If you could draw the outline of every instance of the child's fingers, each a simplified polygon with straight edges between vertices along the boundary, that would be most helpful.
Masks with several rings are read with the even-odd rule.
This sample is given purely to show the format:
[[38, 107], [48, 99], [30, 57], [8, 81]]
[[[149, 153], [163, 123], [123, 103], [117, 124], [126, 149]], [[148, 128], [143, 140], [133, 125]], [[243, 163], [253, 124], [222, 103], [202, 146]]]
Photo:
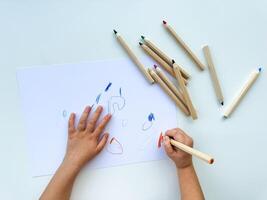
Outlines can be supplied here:
[[90, 106], [86, 106], [83, 112], [81, 117], [80, 118], [77, 129], [80, 131], [81, 131], [85, 130], [88, 117], [88, 116], [90, 112], [91, 108]]
[[103, 131], [110, 120], [111, 118], [111, 114], [109, 114], [105, 116], [100, 123], [96, 128], [94, 132], [94, 134], [98, 137]]
[[105, 133], [98, 144], [96, 148], [97, 154], [98, 152], [99, 154], [100, 150], [101, 152], [107, 142], [109, 134], [108, 136], [108, 133]]
[[174, 152], [174, 150], [171, 145], [170, 142], [169, 136], [167, 136], [165, 135], [163, 140], [164, 146], [164, 148], [166, 152], [170, 157]]
[[99, 118], [102, 112], [103, 108], [102, 106], [98, 106], [92, 117], [87, 124], [87, 131], [89, 132], [93, 132], [97, 121]]
[[72, 112], [69, 118], [68, 125], [68, 130], [69, 134], [73, 134], [75, 131], [75, 114], [73, 113]]

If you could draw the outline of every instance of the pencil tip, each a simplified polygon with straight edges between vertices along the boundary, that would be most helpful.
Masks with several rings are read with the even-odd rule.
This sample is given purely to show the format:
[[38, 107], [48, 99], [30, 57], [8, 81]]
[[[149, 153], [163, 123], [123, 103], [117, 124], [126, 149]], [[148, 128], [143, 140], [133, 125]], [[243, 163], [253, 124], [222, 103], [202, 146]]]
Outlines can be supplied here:
[[259, 67], [258, 71], [259, 70], [260, 73], [262, 71], [262, 67]]
[[172, 60], [172, 64], [176, 63], [175, 62], [173, 58]]
[[225, 119], [229, 118], [228, 117], [224, 115], [223, 118]]
[[145, 37], [145, 36], [141, 35], [141, 37], [144, 41]]
[[163, 24], [166, 25], [168, 23], [164, 20], [163, 19]]
[[155, 64], [154, 63], [154, 67], [156, 70], [158, 66]]
[[142, 46], [144, 44], [141, 42], [139, 42], [139, 45]]
[[117, 33], [117, 32], [114, 28], [113, 30], [116, 35]]
[[224, 104], [223, 100], [221, 103], [222, 107]]

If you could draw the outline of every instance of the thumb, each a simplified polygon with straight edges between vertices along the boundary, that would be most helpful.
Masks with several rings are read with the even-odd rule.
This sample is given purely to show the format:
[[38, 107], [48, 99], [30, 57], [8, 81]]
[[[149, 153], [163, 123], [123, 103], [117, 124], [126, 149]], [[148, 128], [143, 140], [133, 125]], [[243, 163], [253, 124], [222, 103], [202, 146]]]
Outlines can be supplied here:
[[105, 133], [99, 142], [96, 148], [96, 149], [99, 154], [100, 150], [101, 152], [107, 142], [109, 134], [108, 136], [108, 133]]

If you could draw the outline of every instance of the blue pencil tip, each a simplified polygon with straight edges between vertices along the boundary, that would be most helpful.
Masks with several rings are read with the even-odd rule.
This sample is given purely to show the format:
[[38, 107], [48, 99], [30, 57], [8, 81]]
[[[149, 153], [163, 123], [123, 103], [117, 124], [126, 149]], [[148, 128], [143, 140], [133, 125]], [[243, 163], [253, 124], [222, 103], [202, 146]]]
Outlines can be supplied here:
[[259, 70], [260, 73], [262, 71], [262, 67], [259, 67], [258, 71]]

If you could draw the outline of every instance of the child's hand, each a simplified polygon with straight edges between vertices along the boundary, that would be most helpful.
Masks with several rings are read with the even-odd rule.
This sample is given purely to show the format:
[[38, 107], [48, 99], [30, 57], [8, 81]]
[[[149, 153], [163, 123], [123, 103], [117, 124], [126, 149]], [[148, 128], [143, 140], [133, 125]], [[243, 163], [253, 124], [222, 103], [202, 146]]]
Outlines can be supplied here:
[[75, 114], [73, 113], [70, 115], [68, 129], [68, 136], [67, 149], [65, 157], [63, 163], [74, 167], [78, 169], [78, 170], [82, 168], [85, 164], [96, 156], [104, 147], [107, 141], [108, 137], [108, 133], [105, 133], [99, 142], [99, 137], [105, 128], [107, 124], [111, 118], [110, 114], [106, 115], [100, 122], [97, 127], [96, 124], [98, 120], [103, 109], [100, 105], [92, 115], [88, 122], [88, 117], [92, 107], [87, 106], [82, 115], [78, 124], [77, 128], [75, 128]]
[[164, 138], [164, 147], [167, 154], [174, 162], [175, 163], [177, 168], [184, 168], [192, 165], [192, 156], [189, 154], [172, 146], [170, 143], [170, 138], [171, 138], [182, 143], [191, 147], [193, 147], [193, 141], [191, 137], [190, 137], [186, 134], [180, 129], [176, 128], [177, 129], [174, 129], [166, 131]]

